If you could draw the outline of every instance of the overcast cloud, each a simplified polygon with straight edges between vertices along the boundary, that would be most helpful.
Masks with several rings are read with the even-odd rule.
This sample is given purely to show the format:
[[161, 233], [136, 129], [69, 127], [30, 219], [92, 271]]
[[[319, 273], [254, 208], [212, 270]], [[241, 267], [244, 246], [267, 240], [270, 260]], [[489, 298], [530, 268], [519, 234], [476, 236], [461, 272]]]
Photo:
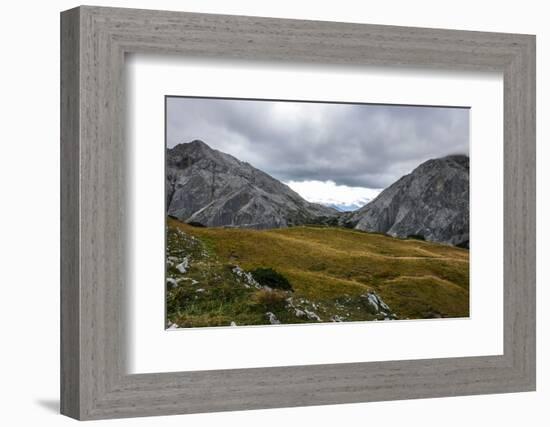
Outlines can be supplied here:
[[198, 139], [219, 150], [230, 154], [266, 172], [283, 182], [318, 181], [323, 182], [330, 181], [335, 185], [376, 189], [385, 188], [426, 160], [451, 154], [469, 154], [469, 110], [461, 108], [422, 107], [336, 104], [181, 98], [170, 97], [167, 101], [167, 147]]

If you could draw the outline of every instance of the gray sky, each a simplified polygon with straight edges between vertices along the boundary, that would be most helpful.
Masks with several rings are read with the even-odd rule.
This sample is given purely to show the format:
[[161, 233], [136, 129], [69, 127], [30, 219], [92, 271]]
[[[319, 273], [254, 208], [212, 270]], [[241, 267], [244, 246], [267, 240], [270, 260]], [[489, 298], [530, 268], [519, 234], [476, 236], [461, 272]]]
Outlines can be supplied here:
[[426, 160], [450, 154], [469, 154], [469, 110], [460, 108], [422, 107], [350, 104], [336, 104], [234, 100], [170, 97], [167, 101], [167, 147], [199, 138], [212, 147], [245, 161], [284, 182], [330, 181], [339, 186], [358, 187], [374, 189], [385, 188]]

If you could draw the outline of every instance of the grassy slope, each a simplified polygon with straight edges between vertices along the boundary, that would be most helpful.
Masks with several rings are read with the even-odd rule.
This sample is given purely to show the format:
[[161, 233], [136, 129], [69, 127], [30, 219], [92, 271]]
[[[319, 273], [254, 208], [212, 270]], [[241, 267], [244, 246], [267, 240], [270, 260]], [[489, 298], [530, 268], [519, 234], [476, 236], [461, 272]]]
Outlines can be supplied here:
[[[384, 235], [340, 228], [324, 227], [298, 227], [261, 231], [244, 229], [196, 228], [169, 218], [168, 223], [168, 244], [169, 254], [182, 248], [192, 256], [191, 268], [186, 272], [184, 285], [168, 291], [168, 318], [181, 326], [228, 325], [232, 320], [240, 324], [266, 324], [265, 311], [272, 311], [284, 323], [296, 323], [309, 320], [290, 315], [284, 308], [284, 298], [292, 297], [294, 301], [304, 301], [312, 304], [324, 321], [337, 314], [349, 320], [371, 320], [375, 318], [361, 302], [360, 296], [370, 290], [374, 291], [387, 303], [398, 318], [463, 317], [469, 315], [469, 251], [463, 249], [416, 240], [395, 239]], [[261, 295], [262, 291], [236, 286], [235, 279], [230, 267], [235, 264], [248, 271], [258, 267], [272, 267], [290, 280], [296, 292], [284, 295]], [[180, 274], [172, 265], [168, 270], [168, 276], [177, 278]], [[196, 280], [195, 289], [190, 284], [190, 280]]]

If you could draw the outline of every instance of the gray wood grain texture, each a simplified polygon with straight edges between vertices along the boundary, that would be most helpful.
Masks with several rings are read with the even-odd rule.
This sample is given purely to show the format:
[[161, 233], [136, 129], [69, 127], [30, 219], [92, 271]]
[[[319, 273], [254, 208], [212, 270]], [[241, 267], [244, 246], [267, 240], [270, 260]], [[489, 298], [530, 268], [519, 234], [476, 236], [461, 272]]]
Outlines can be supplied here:
[[[61, 413], [79, 419], [95, 419], [329, 404], [535, 390], [535, 36], [527, 35], [477, 32], [158, 11], [89, 7], [85, 6], [61, 13], [61, 122], [61, 248]], [[504, 355], [494, 356], [247, 369], [128, 375], [125, 366], [125, 288], [129, 275], [126, 255], [128, 235], [124, 219], [126, 206], [126, 173], [124, 57], [126, 53], [176, 54], [185, 56], [328, 64], [344, 66], [381, 65], [460, 70], [487, 70], [504, 72]]]
[[79, 152], [78, 148], [79, 132], [79, 17], [78, 10], [73, 10], [66, 13], [66, 18], [61, 21], [61, 77], [62, 99], [60, 115], [61, 119], [61, 139], [60, 162], [62, 166], [61, 179], [61, 267], [61, 337], [60, 341], [61, 351], [61, 412], [76, 418], [80, 414], [79, 360], [79, 298], [79, 204]]

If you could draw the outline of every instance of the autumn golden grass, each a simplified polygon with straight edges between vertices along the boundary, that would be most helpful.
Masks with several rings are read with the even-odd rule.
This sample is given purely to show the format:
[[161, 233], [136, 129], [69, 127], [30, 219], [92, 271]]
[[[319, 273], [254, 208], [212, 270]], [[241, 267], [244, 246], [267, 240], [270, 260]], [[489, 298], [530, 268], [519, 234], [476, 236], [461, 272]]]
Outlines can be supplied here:
[[342, 295], [356, 297], [370, 290], [375, 291], [391, 308], [398, 318], [457, 317], [469, 317], [469, 250], [413, 239], [398, 239], [380, 234], [335, 227], [301, 226], [282, 229], [260, 230], [229, 228], [204, 228], [196, 227], [168, 218], [168, 226], [178, 229], [201, 240], [222, 262], [237, 265], [246, 270], [264, 267], [270, 267], [283, 274], [293, 284], [295, 298], [302, 297], [312, 301], [327, 301]]

